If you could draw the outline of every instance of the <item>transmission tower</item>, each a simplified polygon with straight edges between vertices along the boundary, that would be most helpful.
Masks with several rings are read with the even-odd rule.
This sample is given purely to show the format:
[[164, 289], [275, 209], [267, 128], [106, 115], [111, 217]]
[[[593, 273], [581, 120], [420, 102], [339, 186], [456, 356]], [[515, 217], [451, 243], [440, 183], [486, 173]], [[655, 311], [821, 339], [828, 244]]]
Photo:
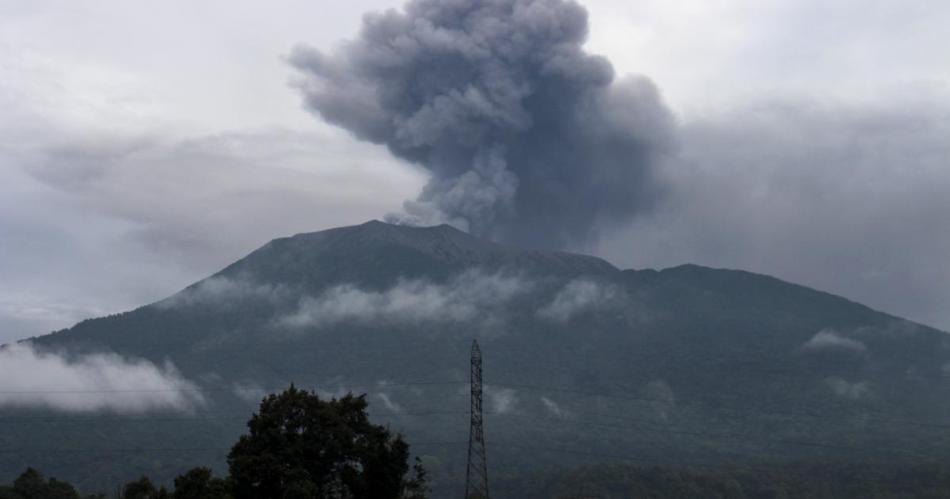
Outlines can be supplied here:
[[482, 404], [482, 377], [481, 354], [477, 341], [474, 339], [471, 352], [471, 418], [465, 499], [489, 499], [485, 444], [484, 440]]

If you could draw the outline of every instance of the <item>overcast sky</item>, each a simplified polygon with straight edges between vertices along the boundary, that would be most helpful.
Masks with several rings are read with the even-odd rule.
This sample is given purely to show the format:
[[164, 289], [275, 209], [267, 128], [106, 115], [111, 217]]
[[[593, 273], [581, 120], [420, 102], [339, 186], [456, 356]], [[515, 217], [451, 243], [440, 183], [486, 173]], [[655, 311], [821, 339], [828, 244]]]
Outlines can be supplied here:
[[[126, 310], [164, 297], [217, 270], [273, 238], [381, 218], [416, 196], [428, 179], [426, 171], [392, 156], [384, 147], [362, 142], [303, 108], [300, 92], [289, 84], [301, 76], [285, 59], [297, 43], [328, 51], [357, 34], [363, 12], [399, 7], [402, 2], [375, 0], [246, 1], [0, 0], [0, 342], [44, 333], [84, 318]], [[589, 52], [606, 56], [619, 74], [645, 75], [656, 85], [675, 119], [675, 149], [658, 171], [670, 194], [654, 210], [575, 249], [600, 255], [621, 267], [665, 267], [687, 262], [757, 271], [833, 292], [889, 312], [950, 329], [950, 57], [950, 3], [929, 1], [809, 0], [755, 1], [589, 0]]]

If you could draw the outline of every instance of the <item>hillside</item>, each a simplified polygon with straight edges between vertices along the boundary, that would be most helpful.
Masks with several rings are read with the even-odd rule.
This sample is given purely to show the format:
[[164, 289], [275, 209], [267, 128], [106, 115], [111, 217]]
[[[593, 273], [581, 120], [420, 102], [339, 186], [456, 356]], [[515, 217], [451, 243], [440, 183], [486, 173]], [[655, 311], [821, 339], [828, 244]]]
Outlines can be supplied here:
[[923, 461], [950, 456], [950, 400], [945, 395], [950, 359], [950, 338], [944, 332], [897, 318], [836, 296], [761, 275], [688, 265], [662, 270], [621, 270], [600, 259], [568, 253], [522, 250], [480, 240], [448, 226], [417, 228], [371, 223], [273, 240], [236, 263], [164, 300], [122, 314], [84, 321], [74, 327], [32, 340], [36, 348], [74, 353], [108, 351], [161, 364], [167, 361], [201, 388], [207, 403], [192, 413], [104, 414], [73, 416], [32, 409], [6, 409], [0, 415], [6, 428], [0, 440], [0, 483], [31, 465], [89, 488], [103, 488], [145, 472], [162, 479], [194, 464], [220, 464], [260, 393], [294, 383], [329, 395], [350, 390], [368, 394], [374, 418], [406, 433], [414, 452], [424, 456], [442, 495], [453, 495], [462, 477], [468, 428], [468, 347], [478, 337], [485, 357], [486, 429], [491, 473], [505, 480], [547, 467], [622, 460], [636, 464], [767, 465], [806, 461]]

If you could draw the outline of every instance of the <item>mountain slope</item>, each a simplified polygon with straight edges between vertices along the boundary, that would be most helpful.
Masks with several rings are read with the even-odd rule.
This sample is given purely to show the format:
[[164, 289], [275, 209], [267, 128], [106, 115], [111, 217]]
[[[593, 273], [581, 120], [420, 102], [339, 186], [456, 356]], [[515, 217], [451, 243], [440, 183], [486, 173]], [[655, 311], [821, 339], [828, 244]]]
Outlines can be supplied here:
[[[351, 390], [368, 394], [374, 417], [404, 431], [439, 480], [439, 492], [451, 495], [463, 470], [467, 432], [468, 351], [472, 338], [478, 338], [485, 356], [487, 438], [493, 471], [504, 475], [547, 466], [627, 458], [638, 462], [719, 464], [729, 462], [759, 465], [802, 460], [912, 460], [948, 457], [950, 445], [942, 430], [950, 421], [950, 406], [945, 398], [950, 339], [945, 333], [879, 312], [842, 298], [756, 274], [686, 265], [660, 271], [620, 270], [598, 258], [559, 252], [525, 251], [480, 240], [448, 226], [414, 228], [372, 222], [274, 240], [231, 266], [167, 299], [123, 314], [91, 320], [32, 341], [39, 348], [74, 352], [110, 351], [159, 363], [170, 362], [202, 388], [208, 402], [197, 417], [164, 416], [166, 420], [95, 416], [90, 424], [62, 423], [52, 430], [43, 411], [5, 410], [13, 430], [0, 437], [0, 448], [23, 450], [0, 455], [0, 471], [7, 477], [29, 464], [92, 487], [144, 472], [167, 476], [183, 466], [221, 461], [253, 405], [253, 395], [294, 382], [330, 394]], [[63, 449], [64, 442], [78, 453], [27, 451]]]

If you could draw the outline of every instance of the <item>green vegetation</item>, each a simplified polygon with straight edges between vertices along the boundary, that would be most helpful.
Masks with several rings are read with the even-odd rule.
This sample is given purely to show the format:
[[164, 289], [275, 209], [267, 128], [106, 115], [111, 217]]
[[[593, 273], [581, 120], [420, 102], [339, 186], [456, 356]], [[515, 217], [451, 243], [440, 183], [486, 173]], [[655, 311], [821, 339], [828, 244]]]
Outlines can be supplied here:
[[53, 478], [47, 479], [39, 472], [32, 468], [28, 468], [9, 486], [0, 486], [0, 499], [98, 499], [104, 496], [95, 495], [81, 496], [70, 483]]
[[[233, 447], [228, 457], [230, 476], [216, 479], [209, 468], [197, 467], [175, 478], [173, 492], [156, 485], [146, 476], [127, 483], [120, 491], [120, 499], [425, 499], [428, 491], [424, 470], [418, 459], [410, 472], [409, 447], [400, 435], [394, 435], [386, 428], [370, 423], [366, 412], [367, 404], [364, 398], [351, 395], [324, 401], [317, 394], [292, 387], [280, 393], [267, 396], [248, 423], [248, 431]], [[82, 499], [71, 484], [53, 479], [47, 480], [36, 470], [29, 468], [9, 487], [0, 487], [0, 499]], [[91, 499], [101, 496], [86, 496]]]
[[[556, 469], [524, 475], [500, 477], [492, 486], [492, 497], [526, 499], [866, 499], [939, 499], [950, 497], [950, 466], [935, 464], [900, 467], [846, 465], [839, 463], [814, 463], [768, 468], [723, 467], [712, 469], [677, 467], [636, 466], [627, 464], [602, 464], [569, 469]], [[196, 468], [175, 479], [173, 492], [169, 492], [143, 477], [128, 484], [119, 492], [118, 499], [231, 499], [235, 484], [228, 480], [212, 477], [208, 468]], [[0, 487], [0, 499], [104, 499], [104, 495], [81, 496], [67, 483], [55, 480], [45, 481], [35, 470], [29, 469], [10, 487]], [[333, 498], [374, 499], [386, 496], [315, 490], [298, 482], [277, 495], [252, 495], [257, 498]], [[402, 497], [424, 497], [410, 494]]]
[[909, 467], [850, 465], [835, 463], [814, 463], [757, 469], [726, 466], [714, 469], [671, 467], [647, 467], [619, 464], [587, 466], [571, 470], [560, 470], [500, 481], [497, 488], [505, 491], [505, 497], [524, 499], [841, 499], [934, 499], [950, 497], [950, 467], [943, 464], [920, 465]]
[[317, 395], [291, 387], [287, 391], [265, 398], [258, 413], [248, 423], [249, 432], [235, 444], [228, 457], [232, 490], [235, 499], [298, 498], [336, 498], [421, 499], [425, 497], [425, 473], [417, 461], [414, 477], [409, 478], [409, 448], [400, 435], [393, 436], [388, 429], [371, 424], [366, 413], [367, 404], [364, 398], [348, 395], [338, 399], [323, 402]]

